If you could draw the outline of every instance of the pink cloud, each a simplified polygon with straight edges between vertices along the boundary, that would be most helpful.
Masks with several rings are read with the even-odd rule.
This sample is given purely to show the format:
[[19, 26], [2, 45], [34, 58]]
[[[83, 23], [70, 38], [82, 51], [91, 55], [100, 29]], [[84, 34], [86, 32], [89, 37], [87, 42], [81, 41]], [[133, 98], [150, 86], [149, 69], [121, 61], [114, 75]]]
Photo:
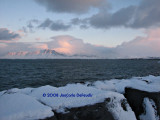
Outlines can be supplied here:
[[66, 35], [62, 35], [60, 36], [52, 37], [53, 40], [47, 43], [49, 49], [53, 49], [57, 51], [58, 52], [72, 55], [76, 54], [87, 55], [100, 56], [107, 57], [105, 56], [109, 57], [107, 58], [112, 57], [110, 50], [107, 49], [111, 49], [110, 48], [102, 46], [93, 45], [89, 43], [84, 43], [82, 39], [79, 39], [72, 36]]
[[30, 48], [43, 49], [48, 49], [48, 45], [44, 43], [36, 43], [32, 45], [31, 44]]
[[38, 41], [42, 39], [38, 37], [34, 39]]
[[72, 54], [73, 53], [73, 49], [74, 45], [71, 43], [72, 39], [72, 37], [66, 36], [60, 36], [58, 37], [54, 37], [55, 41], [53, 42], [55, 42], [59, 45], [56, 47], [52, 49], [57, 50], [55, 51], [68, 54]]
[[141, 57], [150, 57], [148, 56], [159, 57], [160, 55], [160, 28], [155, 29], [147, 30], [145, 33], [148, 35], [145, 37], [138, 37], [135, 39], [129, 42], [124, 43], [116, 48], [118, 53], [119, 53], [119, 56], [124, 57], [124, 56]]
[[4, 43], [0, 43], [0, 48], [4, 48], [8, 46], [8, 45]]

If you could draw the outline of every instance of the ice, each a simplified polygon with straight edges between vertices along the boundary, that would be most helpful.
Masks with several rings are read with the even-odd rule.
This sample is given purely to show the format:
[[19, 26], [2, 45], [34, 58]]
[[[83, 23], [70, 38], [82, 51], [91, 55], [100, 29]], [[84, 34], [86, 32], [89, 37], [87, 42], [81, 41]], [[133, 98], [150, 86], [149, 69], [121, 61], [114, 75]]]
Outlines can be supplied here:
[[144, 98], [143, 105], [143, 106], [145, 110], [145, 114], [144, 112], [141, 116], [140, 114], [140, 120], [160, 120], [160, 118], [157, 114], [157, 111], [154, 109], [157, 109], [155, 104], [153, 100], [152, 99]]
[[48, 117], [55, 115], [54, 114], [51, 110], [52, 110], [51, 108], [42, 104], [33, 98], [27, 95], [19, 93], [13, 93], [7, 94], [8, 93], [4, 94], [0, 97], [0, 120], [27, 120], [42, 119]]

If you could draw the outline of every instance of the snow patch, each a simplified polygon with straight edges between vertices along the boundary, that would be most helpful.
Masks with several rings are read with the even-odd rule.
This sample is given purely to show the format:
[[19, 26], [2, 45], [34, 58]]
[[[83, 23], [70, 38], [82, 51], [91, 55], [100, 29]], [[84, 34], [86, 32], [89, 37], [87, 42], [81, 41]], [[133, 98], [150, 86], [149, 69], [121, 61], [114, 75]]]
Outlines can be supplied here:
[[130, 87], [136, 89], [144, 91], [153, 92], [159, 92], [160, 90], [160, 76], [154, 76], [150, 75], [146, 77], [134, 77], [130, 79], [125, 79], [119, 80], [115, 79], [102, 81], [97, 81], [93, 83], [93, 87], [103, 90], [107, 90], [116, 91], [120, 93], [124, 93], [126, 87]]
[[136, 120], [135, 114], [134, 113], [131, 108], [127, 102], [127, 100], [125, 99], [119, 99], [111, 98], [111, 99], [107, 104], [106, 106], [108, 109], [113, 115], [115, 120], [128, 120], [128, 118], [131, 120]]
[[104, 90], [112, 91], [116, 91], [115, 85], [114, 85], [112, 81], [103, 81], [105, 82], [101, 81], [97, 81], [93, 83], [94, 86], [99, 89]]
[[[66, 86], [57, 88], [49, 86], [44, 86], [36, 89], [29, 95], [33, 97], [34, 97], [38, 100], [51, 107], [52, 107], [52, 109], [58, 112], [65, 112], [65, 108], [69, 108], [80, 107], [87, 105], [93, 105], [93, 104], [102, 102], [106, 99], [104, 98], [114, 97], [123, 99], [125, 97], [121, 94], [109, 91], [105, 91], [97, 89], [92, 87], [88, 87], [84, 85], [80, 84], [69, 84]], [[77, 95], [77, 93], [80, 94], [92, 94], [92, 97], [76, 97], [78, 96], [72, 97], [67, 97], [69, 98], [64, 97], [42, 97], [43, 93], [54, 93], [58, 93], [59, 96], [62, 94], [73, 94]]]
[[14, 93], [10, 94], [6, 93], [7, 94], [3, 94], [0, 98], [0, 120], [27, 120], [42, 119], [48, 117], [50, 117], [54, 115], [51, 108], [47, 106], [45, 106], [33, 98], [27, 95], [26, 95], [19, 93]]
[[140, 120], [160, 120], [160, 118], [157, 114], [157, 108], [153, 100], [148, 98], [144, 98], [143, 105], [145, 112], [141, 115], [140, 116]]

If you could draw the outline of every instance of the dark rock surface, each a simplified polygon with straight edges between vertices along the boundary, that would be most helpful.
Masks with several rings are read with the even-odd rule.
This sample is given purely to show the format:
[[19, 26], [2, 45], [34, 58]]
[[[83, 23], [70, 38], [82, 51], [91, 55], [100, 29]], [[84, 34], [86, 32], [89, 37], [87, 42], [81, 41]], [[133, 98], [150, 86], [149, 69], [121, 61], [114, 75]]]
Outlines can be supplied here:
[[[115, 120], [115, 114], [110, 111], [110, 108], [116, 109], [115, 103], [116, 97], [114, 98], [106, 98], [104, 102], [98, 103], [97, 104], [80, 107], [74, 108], [69, 108], [71, 109], [66, 108], [66, 113], [58, 113], [55, 111], [53, 111], [55, 115], [52, 117], [44, 119], [45, 120]], [[149, 92], [136, 89], [132, 88], [125, 88], [125, 93], [124, 95], [126, 99], [122, 99], [118, 104], [120, 104], [124, 111], [128, 111], [127, 108], [127, 104], [129, 104], [136, 116], [137, 120], [140, 120], [139, 116], [145, 113], [145, 109], [143, 105], [144, 99], [144, 98], [148, 98], [154, 101], [156, 108], [157, 113], [160, 117], [160, 92]]]
[[[115, 103], [114, 99], [117, 99], [115, 98], [106, 98], [104, 102], [93, 104], [95, 105], [89, 105], [81, 107], [67, 109], [66, 107], [66, 111], [65, 115], [64, 113], [58, 113], [55, 111], [53, 111], [55, 115], [53, 116], [55, 117], [52, 117], [44, 119], [45, 120], [115, 120], [114, 115], [109, 109], [110, 109], [110, 107], [117, 109], [115, 105]], [[124, 111], [128, 111], [126, 106], [127, 106], [128, 103], [126, 99], [122, 99], [119, 104], [120, 104]]]
[[132, 88], [125, 88], [125, 93], [124, 95], [126, 98], [133, 111], [134, 111], [137, 118], [139, 120], [139, 115], [140, 115], [145, 112], [144, 108], [143, 107], [143, 101], [145, 97], [146, 99], [146, 97], [153, 100], [155, 103], [157, 107], [157, 113], [160, 117], [160, 92], [148, 92], [139, 90]]
[[47, 120], [114, 120], [113, 116], [112, 115], [106, 108], [106, 102], [101, 102], [103, 103], [99, 103], [92, 105], [86, 106], [75, 108], [67, 109], [68, 112], [64, 114], [60, 113], [57, 113], [54, 111], [56, 118], [56, 119], [52, 117], [50, 118], [44, 119]]
[[42, 119], [39, 120], [57, 120], [56, 116], [55, 115], [53, 116], [48, 118]]

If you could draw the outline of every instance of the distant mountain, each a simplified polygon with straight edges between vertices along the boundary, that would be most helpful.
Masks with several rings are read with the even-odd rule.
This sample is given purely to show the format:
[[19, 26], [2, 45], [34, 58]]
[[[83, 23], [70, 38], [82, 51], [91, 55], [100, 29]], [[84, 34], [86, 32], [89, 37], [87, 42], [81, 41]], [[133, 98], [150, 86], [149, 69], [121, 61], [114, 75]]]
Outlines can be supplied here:
[[38, 59], [43, 58], [49, 58], [47, 59], [52, 58], [50, 59], [55, 58], [64, 58], [62, 59], [69, 58], [96, 58], [96, 56], [92, 55], [87, 55], [79, 54], [69, 55], [57, 52], [57, 51], [49, 49], [45, 49], [43, 50], [39, 50], [31, 52], [29, 51], [12, 52], [8, 52], [7, 55], [4, 55], [6, 56], [2, 58], [18, 58], [22, 59], [20, 58], [24, 59], [22, 58], [26, 59], [29, 58], [27, 59], [33, 58], [35, 59], [38, 58], [36, 59], [40, 58]]
[[47, 57], [52, 56], [63, 56], [63, 57], [67, 55], [60, 53], [59, 53], [54, 50], [48, 49], [43, 49], [45, 50], [40, 50], [32, 52], [27, 51], [13, 52], [8, 52], [7, 56], [10, 57], [8, 56], [12, 56], [19, 57], [17, 56], [21, 57], [19, 56], [24, 57], [33, 57], [34, 55], [34, 57], [38, 56], [36, 57], [40, 56], [42, 57], [45, 56], [45, 57], [49, 56]]

